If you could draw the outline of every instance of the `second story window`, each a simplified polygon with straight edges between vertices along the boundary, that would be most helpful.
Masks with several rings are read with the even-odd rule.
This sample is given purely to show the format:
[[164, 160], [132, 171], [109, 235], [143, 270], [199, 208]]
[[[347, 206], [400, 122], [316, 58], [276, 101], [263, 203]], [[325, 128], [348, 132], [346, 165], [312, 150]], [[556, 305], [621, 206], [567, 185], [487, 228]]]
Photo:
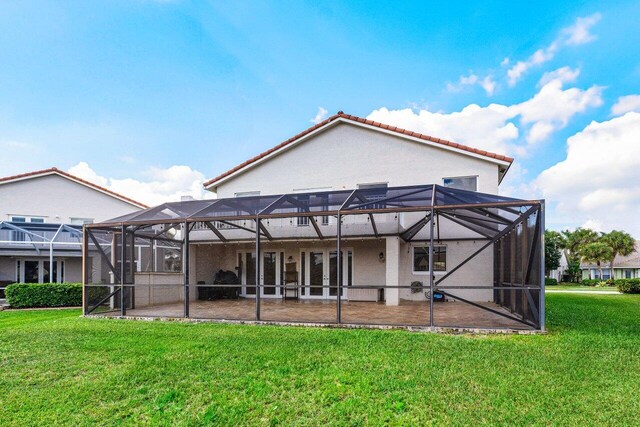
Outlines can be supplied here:
[[[366, 184], [358, 184], [357, 187], [360, 190], [366, 190], [365, 195], [367, 202], [372, 202], [385, 199], [387, 196], [388, 183], [368, 183]], [[383, 201], [379, 203], [373, 203], [369, 204], [364, 208], [371, 209], [382, 209], [386, 207], [386, 205]]]
[[260, 191], [247, 191], [243, 192], [237, 192], [233, 195], [236, 197], [243, 197], [258, 196], [260, 195]]
[[91, 218], [70, 218], [70, 224], [75, 225], [80, 225], [91, 224], [95, 221]]
[[449, 177], [443, 179], [443, 183], [444, 187], [472, 191], [477, 191], [477, 176], [467, 176], [463, 177]]

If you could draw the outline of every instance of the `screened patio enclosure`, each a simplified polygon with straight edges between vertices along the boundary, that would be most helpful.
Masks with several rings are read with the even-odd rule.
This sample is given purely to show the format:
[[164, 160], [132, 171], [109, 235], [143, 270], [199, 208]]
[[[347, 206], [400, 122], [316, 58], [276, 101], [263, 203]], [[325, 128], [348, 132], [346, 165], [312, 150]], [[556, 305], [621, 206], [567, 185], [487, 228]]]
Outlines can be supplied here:
[[522, 200], [434, 185], [422, 185], [172, 202], [85, 227], [83, 250], [84, 260], [84, 315], [205, 319], [250, 322], [299, 323], [330, 325], [385, 325], [436, 328], [456, 328], [544, 330], [544, 261], [543, 257], [544, 201]]

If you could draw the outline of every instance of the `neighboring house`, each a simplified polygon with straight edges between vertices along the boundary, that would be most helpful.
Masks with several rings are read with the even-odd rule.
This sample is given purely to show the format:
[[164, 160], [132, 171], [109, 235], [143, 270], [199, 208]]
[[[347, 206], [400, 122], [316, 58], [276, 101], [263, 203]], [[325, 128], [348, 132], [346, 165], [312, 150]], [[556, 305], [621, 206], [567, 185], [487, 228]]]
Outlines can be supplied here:
[[[624, 256], [618, 255], [615, 259], [612, 266], [606, 262], [602, 264], [602, 279], [605, 280], [612, 278], [611, 272], [613, 268], [614, 279], [631, 278], [640, 278], [640, 240], [636, 240], [635, 245], [635, 252], [628, 256]], [[600, 279], [600, 270], [597, 265], [593, 264], [581, 263], [582, 279]]]
[[[106, 241], [135, 234], [137, 246], [162, 238], [155, 247], [172, 237], [183, 249], [183, 272], [170, 273], [170, 269], [143, 269], [132, 276], [128, 271], [129, 257], [124, 264], [112, 256], [112, 274], [88, 277], [88, 285], [105, 288], [105, 298], [88, 301], [85, 307], [87, 314], [118, 307], [116, 274], [124, 278], [121, 284], [135, 282], [132, 296], [120, 294], [131, 310], [165, 304], [163, 316], [239, 319], [264, 319], [283, 319], [269, 310], [284, 309], [275, 302], [285, 296], [288, 281], [294, 280], [298, 291], [296, 297], [307, 305], [289, 305], [307, 310], [294, 321], [335, 321], [336, 317], [313, 310], [334, 310], [340, 323], [340, 306], [337, 302], [337, 277], [344, 287], [343, 299], [348, 302], [382, 302], [372, 306], [348, 305], [349, 310], [364, 310], [347, 321], [429, 324], [427, 288], [432, 280], [446, 279], [450, 301], [467, 301], [465, 307], [481, 319], [484, 305], [506, 309], [505, 316], [522, 315], [530, 326], [543, 327], [543, 294], [539, 291], [541, 272], [540, 230], [544, 228], [542, 201], [525, 201], [498, 196], [499, 185], [514, 160], [508, 157], [357, 117], [341, 112], [204, 183], [206, 189], [217, 194], [217, 201], [190, 201], [164, 204], [135, 214], [113, 219], [88, 229]], [[201, 302], [200, 288], [212, 283], [219, 270], [235, 272], [240, 279], [240, 297], [246, 300], [256, 299], [257, 309], [241, 304], [212, 306], [210, 313]], [[145, 255], [148, 259], [170, 261], [175, 253], [165, 251], [164, 256]], [[473, 324], [472, 316], [463, 314], [452, 321]], [[340, 217], [339, 212], [359, 203], [351, 213]], [[434, 204], [452, 206], [440, 211], [429, 210]], [[380, 317], [368, 307], [390, 310]], [[499, 324], [502, 315], [487, 314]], [[433, 242], [433, 260], [429, 259], [431, 238]], [[184, 310], [168, 303], [185, 303]], [[141, 251], [122, 250], [123, 256]], [[343, 256], [339, 266], [337, 243]], [[134, 261], [149, 267], [147, 259]], [[508, 287], [522, 287], [516, 293]], [[258, 222], [261, 232], [255, 233]]]
[[51, 168], [8, 177], [0, 178], [0, 286], [15, 282], [41, 283], [52, 282], [81, 282], [81, 260], [82, 225], [102, 221], [112, 217], [129, 213], [146, 207], [145, 205], [55, 168]]
[[560, 260], [558, 269], [553, 270], [549, 273], [548, 277], [555, 279], [559, 282], [563, 281], [565, 273], [568, 267], [568, 262], [567, 255], [565, 251], [561, 251]]

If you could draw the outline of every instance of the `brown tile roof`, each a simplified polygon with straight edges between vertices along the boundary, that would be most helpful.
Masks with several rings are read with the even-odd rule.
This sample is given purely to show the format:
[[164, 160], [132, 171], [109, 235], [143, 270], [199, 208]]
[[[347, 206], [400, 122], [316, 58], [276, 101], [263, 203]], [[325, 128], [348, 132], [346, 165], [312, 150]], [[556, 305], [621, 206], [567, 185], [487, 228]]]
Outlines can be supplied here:
[[413, 137], [458, 149], [487, 157], [512, 163], [514, 159], [513, 158], [460, 144], [454, 142], [407, 130], [397, 127], [346, 114], [340, 111], [338, 113], [292, 137], [270, 149], [265, 151], [250, 159], [221, 174], [216, 177], [206, 181], [203, 185], [207, 187], [259, 160], [280, 149], [294, 142], [304, 136], [340, 118], [355, 122], [362, 123], [401, 134]]
[[148, 208], [148, 206], [125, 196], [93, 183], [61, 170], [53, 166], [52, 168], [34, 171], [16, 175], [4, 177], [0, 177], [0, 184], [7, 182], [35, 176], [54, 173], [79, 182], [85, 185], [93, 188], [99, 191], [104, 192], [110, 195], [133, 204], [142, 208]]

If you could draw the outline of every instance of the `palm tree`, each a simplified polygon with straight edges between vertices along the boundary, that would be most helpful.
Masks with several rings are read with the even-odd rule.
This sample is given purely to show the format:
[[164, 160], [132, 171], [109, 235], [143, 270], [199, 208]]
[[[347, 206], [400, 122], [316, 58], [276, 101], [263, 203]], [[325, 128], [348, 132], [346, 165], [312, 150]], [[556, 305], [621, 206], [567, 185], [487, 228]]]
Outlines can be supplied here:
[[612, 248], [608, 244], [601, 242], [594, 242], [584, 245], [580, 250], [580, 255], [582, 259], [585, 263], [595, 263], [598, 267], [600, 280], [603, 280], [602, 269], [602, 262], [605, 261], [610, 260], [613, 252]]
[[577, 266], [576, 271], [572, 271], [572, 280], [577, 281], [579, 280], [579, 266], [581, 258], [581, 250], [585, 245], [596, 242], [599, 237], [598, 233], [592, 230], [583, 228], [578, 228], [573, 231], [566, 230], [562, 232], [564, 239], [561, 241], [570, 267]]
[[613, 264], [617, 255], [628, 256], [635, 251], [635, 239], [629, 234], [623, 231], [614, 230], [610, 232], [602, 235], [600, 241], [608, 245], [612, 251], [611, 257], [609, 261], [613, 278]]

